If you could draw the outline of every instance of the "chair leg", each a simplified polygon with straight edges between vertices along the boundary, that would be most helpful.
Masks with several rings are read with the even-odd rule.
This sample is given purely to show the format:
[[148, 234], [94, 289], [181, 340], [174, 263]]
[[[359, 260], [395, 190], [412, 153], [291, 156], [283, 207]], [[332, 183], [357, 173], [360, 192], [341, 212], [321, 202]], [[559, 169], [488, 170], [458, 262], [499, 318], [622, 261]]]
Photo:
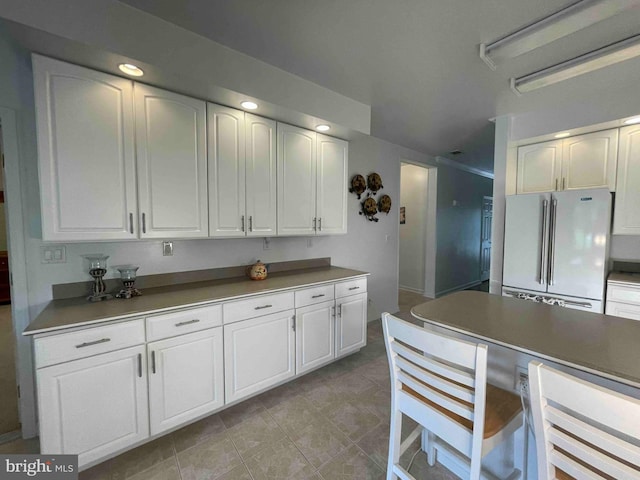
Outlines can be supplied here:
[[390, 425], [390, 431], [389, 452], [387, 468], [387, 480], [398, 480], [398, 476], [393, 473], [395, 465], [399, 464], [401, 452], [401, 440], [402, 418], [402, 413], [393, 409], [392, 406], [392, 411]]
[[430, 466], [435, 466], [436, 462], [436, 452], [435, 439], [435, 435], [425, 429], [426, 439], [427, 439], [425, 447], [427, 447], [422, 449], [427, 453], [427, 464]]

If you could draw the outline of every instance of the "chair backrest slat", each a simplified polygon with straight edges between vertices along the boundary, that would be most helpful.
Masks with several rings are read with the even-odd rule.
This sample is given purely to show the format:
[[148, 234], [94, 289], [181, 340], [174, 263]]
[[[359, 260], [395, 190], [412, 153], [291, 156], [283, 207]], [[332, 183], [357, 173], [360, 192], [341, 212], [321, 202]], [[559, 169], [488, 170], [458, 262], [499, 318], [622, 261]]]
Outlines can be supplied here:
[[427, 370], [421, 368], [399, 356], [396, 364], [401, 370], [408, 373], [419, 381], [429, 386], [439, 390], [460, 400], [470, 403], [474, 403], [474, 390], [452, 381], [439, 375], [436, 375]]
[[640, 401], [566, 374], [536, 362], [530, 362], [529, 369], [532, 410], [533, 414], [540, 476], [545, 479], [554, 478], [555, 467], [580, 478], [640, 479]]
[[446, 396], [416, 381], [411, 377], [402, 372], [398, 373], [398, 380], [403, 384], [409, 387], [423, 397], [451, 412], [464, 418], [472, 421], [474, 417], [472, 406], [466, 405], [452, 398]]

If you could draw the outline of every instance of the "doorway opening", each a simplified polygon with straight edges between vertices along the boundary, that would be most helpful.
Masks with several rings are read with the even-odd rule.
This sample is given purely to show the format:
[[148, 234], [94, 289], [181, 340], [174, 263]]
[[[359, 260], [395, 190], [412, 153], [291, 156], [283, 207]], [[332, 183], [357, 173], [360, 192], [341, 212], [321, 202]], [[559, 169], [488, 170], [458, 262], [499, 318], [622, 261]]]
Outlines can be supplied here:
[[435, 271], [437, 168], [402, 160], [400, 166], [400, 195], [399, 270], [399, 284], [401, 291], [401, 296], [405, 292], [431, 298], [435, 298]]
[[480, 276], [481, 282], [488, 282], [490, 275], [491, 253], [491, 234], [493, 210], [493, 197], [487, 196], [483, 196], [482, 213], [481, 233]]

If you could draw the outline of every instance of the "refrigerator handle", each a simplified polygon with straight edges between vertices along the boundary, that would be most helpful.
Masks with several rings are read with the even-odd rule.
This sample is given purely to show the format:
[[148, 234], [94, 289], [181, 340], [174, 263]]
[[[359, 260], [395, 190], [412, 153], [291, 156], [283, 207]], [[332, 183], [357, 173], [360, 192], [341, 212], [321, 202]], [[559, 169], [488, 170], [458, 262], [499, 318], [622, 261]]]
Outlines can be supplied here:
[[545, 275], [546, 271], [545, 266], [545, 240], [547, 237], [547, 222], [548, 204], [548, 200], [543, 200], [542, 223], [542, 232], [541, 236], [540, 257], [540, 270], [539, 283], [543, 286], [545, 283]]
[[554, 274], [555, 252], [555, 238], [556, 228], [557, 206], [557, 199], [552, 198], [551, 203], [550, 227], [549, 244], [549, 255], [548, 278], [548, 285], [550, 286], [554, 284]]

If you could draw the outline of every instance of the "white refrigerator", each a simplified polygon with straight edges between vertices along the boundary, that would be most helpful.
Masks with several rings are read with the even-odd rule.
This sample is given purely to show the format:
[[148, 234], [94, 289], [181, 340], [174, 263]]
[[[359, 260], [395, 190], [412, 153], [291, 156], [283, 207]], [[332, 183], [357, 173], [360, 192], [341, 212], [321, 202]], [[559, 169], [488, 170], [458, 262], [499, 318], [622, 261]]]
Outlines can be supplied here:
[[545, 193], [507, 196], [506, 205], [502, 295], [600, 313], [604, 311], [604, 297], [607, 273], [611, 218], [611, 194], [608, 189], [590, 189]]

